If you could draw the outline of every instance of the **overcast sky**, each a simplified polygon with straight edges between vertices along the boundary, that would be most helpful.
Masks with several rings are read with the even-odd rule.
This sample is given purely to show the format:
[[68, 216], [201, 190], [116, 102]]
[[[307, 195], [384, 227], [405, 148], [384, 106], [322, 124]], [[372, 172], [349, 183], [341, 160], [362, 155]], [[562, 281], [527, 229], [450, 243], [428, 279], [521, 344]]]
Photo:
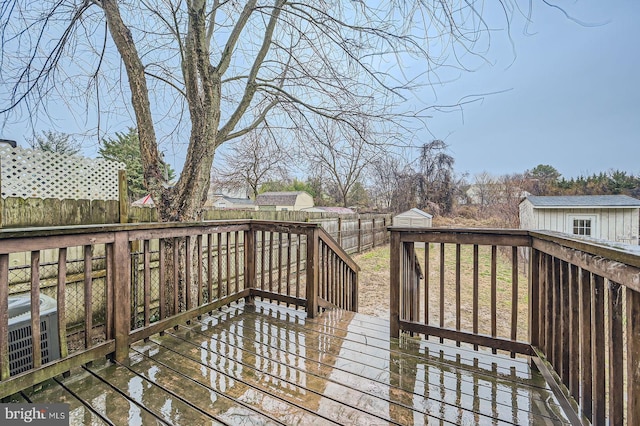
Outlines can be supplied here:
[[456, 161], [455, 170], [472, 175], [484, 171], [497, 175], [524, 171], [540, 164], [551, 164], [566, 178], [616, 169], [640, 175], [640, 0], [588, 1], [563, 2], [572, 16], [588, 24], [603, 24], [596, 26], [581, 26], [564, 17], [561, 12], [535, 1], [533, 21], [529, 28], [530, 36], [524, 35], [522, 24], [514, 23], [512, 30], [516, 57], [502, 37], [494, 37], [495, 43], [491, 57], [496, 64], [483, 67], [477, 72], [462, 75], [459, 80], [440, 89], [440, 99], [453, 99], [472, 94], [509, 90], [508, 92], [484, 97], [484, 101], [464, 106], [462, 113], [435, 114], [424, 137], [428, 140], [434, 136], [447, 142]]
[[[453, 112], [445, 113], [432, 112], [426, 129], [418, 133], [418, 142], [427, 142], [435, 138], [446, 140], [456, 161], [455, 168], [458, 173], [474, 174], [486, 171], [494, 175], [523, 172], [540, 164], [551, 164], [566, 178], [617, 169], [640, 175], [640, 0], [557, 0], [572, 17], [586, 24], [580, 25], [564, 16], [561, 10], [544, 5], [542, 1], [534, 0], [533, 19], [526, 35], [523, 17], [516, 19], [511, 27], [513, 47], [502, 30], [492, 37], [492, 46], [486, 57], [491, 63], [482, 66], [473, 73], [455, 73], [443, 78], [457, 78], [453, 82], [436, 88], [437, 100], [430, 98], [434, 92], [427, 89], [416, 98], [442, 104], [452, 104], [469, 95], [498, 92]], [[4, 123], [4, 128], [0, 128], [0, 137], [17, 140], [22, 146], [26, 146], [25, 124]], [[51, 127], [43, 120], [38, 123], [39, 130], [57, 129], [69, 133], [82, 133], [81, 124], [70, 118]], [[97, 143], [87, 143], [84, 155], [96, 157]], [[177, 171], [181, 169], [180, 158], [168, 154], [167, 159]], [[130, 123], [115, 130], [125, 132]]]

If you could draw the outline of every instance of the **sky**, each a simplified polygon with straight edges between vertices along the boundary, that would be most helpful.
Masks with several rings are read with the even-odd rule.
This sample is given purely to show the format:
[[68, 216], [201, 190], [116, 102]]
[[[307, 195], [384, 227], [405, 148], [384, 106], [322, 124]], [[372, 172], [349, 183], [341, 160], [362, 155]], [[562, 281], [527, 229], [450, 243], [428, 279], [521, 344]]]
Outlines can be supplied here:
[[[584, 0], [578, 1], [556, 0], [571, 17], [567, 18], [562, 11], [534, 0], [532, 22], [525, 31], [525, 19], [516, 17], [511, 28], [512, 46], [503, 30], [492, 36], [492, 46], [485, 58], [491, 63], [480, 66], [472, 73], [456, 73], [440, 76], [452, 82], [416, 93], [416, 103], [427, 100], [439, 104], [454, 104], [470, 95], [488, 94], [476, 101], [447, 113], [432, 111], [426, 127], [416, 133], [418, 141], [427, 142], [433, 139], [443, 139], [449, 146], [450, 154], [455, 158], [455, 172], [471, 176], [486, 171], [495, 176], [523, 172], [540, 164], [552, 165], [566, 178], [618, 169], [638, 175], [640, 171], [640, 7], [639, 0]], [[15, 139], [21, 146], [27, 146], [24, 123], [4, 123], [0, 122], [0, 138]], [[71, 118], [66, 120], [57, 120], [55, 127], [68, 133], [82, 133], [82, 124]], [[170, 155], [165, 158], [176, 171], [181, 169], [180, 156]], [[91, 158], [96, 156], [97, 146], [95, 142], [86, 145], [83, 153]], [[51, 129], [45, 119], [38, 122], [41, 131]]]
[[640, 1], [634, 0], [564, 2], [571, 17], [582, 21], [580, 25], [565, 17], [559, 10], [534, 2], [533, 21], [525, 35], [523, 23], [515, 22], [512, 27], [515, 57], [504, 37], [494, 37], [496, 45], [488, 55], [494, 64], [460, 76], [459, 80], [439, 89], [439, 100], [455, 100], [471, 94], [505, 92], [484, 97], [482, 101], [465, 105], [461, 111], [434, 115], [428, 124], [429, 132], [423, 132], [425, 139], [438, 138], [447, 143], [455, 160], [455, 171], [472, 175], [485, 171], [497, 175], [522, 172], [539, 164], [551, 164], [566, 178], [618, 169], [638, 175], [640, 169]]

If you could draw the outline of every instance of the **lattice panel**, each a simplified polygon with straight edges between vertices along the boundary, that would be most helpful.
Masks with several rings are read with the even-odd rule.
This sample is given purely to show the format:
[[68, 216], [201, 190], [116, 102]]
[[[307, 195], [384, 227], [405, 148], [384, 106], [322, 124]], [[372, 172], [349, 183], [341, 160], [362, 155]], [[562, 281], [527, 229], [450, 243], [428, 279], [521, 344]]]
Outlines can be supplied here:
[[54, 153], [0, 145], [1, 196], [5, 199], [9, 197], [30, 198], [42, 198], [105, 200], [118, 200], [118, 170], [125, 169], [125, 164], [101, 159], [92, 159], [74, 156], [68, 156]]

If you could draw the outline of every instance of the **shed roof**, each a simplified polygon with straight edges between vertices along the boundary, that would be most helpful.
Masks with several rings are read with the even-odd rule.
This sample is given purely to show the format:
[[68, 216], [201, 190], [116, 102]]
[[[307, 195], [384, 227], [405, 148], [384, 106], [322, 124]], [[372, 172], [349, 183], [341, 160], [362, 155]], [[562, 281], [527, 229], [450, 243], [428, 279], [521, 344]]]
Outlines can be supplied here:
[[289, 192], [267, 192], [260, 194], [256, 197], [256, 203], [258, 206], [262, 206], [266, 205], [271, 206], [273, 205], [278, 206], [294, 206], [299, 195], [304, 194], [308, 194], [304, 191], [291, 191]]
[[433, 216], [432, 215], [421, 210], [417, 208], [413, 208], [409, 210], [404, 212], [397, 215], [395, 216], [404, 216], [402, 215], [409, 216], [413, 216], [415, 217], [416, 215], [427, 218], [432, 218]]
[[640, 207], [640, 200], [626, 195], [578, 195], [574, 196], [529, 196], [525, 199], [530, 201], [534, 207], [539, 208], [629, 208]]

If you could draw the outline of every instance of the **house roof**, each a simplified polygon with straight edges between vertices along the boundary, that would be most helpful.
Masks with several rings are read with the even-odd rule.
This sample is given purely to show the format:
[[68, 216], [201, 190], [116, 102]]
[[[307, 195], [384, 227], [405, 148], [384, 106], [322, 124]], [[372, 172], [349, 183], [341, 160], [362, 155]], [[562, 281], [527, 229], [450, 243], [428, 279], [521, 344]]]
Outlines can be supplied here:
[[525, 199], [530, 201], [534, 207], [539, 208], [620, 208], [629, 208], [640, 207], [640, 200], [626, 195], [578, 195], [576, 196], [529, 196]]
[[294, 206], [299, 195], [304, 194], [308, 194], [303, 191], [291, 191], [289, 192], [267, 192], [260, 194], [256, 197], [256, 204], [259, 206], [265, 206], [263, 205], [272, 206], [272, 205], [279, 206]]
[[221, 196], [218, 200], [220, 199], [224, 199], [226, 201], [230, 203], [236, 204], [253, 205], [255, 204], [253, 200], [245, 198], [237, 198], [225, 196]]
[[416, 215], [427, 218], [432, 218], [433, 216], [432, 215], [421, 210], [417, 208], [413, 208], [409, 210], [404, 212], [397, 215], [395, 216], [416, 216]]

